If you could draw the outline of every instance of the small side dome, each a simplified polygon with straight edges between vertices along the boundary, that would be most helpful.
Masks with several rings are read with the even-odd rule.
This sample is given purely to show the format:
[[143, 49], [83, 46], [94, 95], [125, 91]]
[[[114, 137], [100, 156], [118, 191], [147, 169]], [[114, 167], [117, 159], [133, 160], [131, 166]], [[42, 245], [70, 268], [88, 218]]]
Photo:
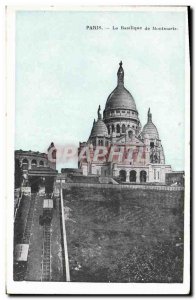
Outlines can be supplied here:
[[98, 118], [96, 122], [95, 119], [93, 125], [91, 132], [90, 137], [104, 137], [108, 135], [108, 130], [106, 126], [106, 125], [102, 119], [102, 117], [101, 112], [100, 114], [101, 109], [100, 105], [99, 105], [97, 113], [98, 114]]
[[159, 139], [159, 136], [158, 131], [156, 127], [152, 121], [152, 114], [150, 113], [150, 109], [149, 107], [148, 114], [148, 120], [147, 124], [143, 127], [142, 134], [143, 138], [155, 139]]
[[96, 137], [94, 136], [103, 137], [108, 135], [108, 131], [106, 126], [104, 122], [103, 121], [103, 120], [98, 119], [94, 124], [91, 132], [90, 137]]

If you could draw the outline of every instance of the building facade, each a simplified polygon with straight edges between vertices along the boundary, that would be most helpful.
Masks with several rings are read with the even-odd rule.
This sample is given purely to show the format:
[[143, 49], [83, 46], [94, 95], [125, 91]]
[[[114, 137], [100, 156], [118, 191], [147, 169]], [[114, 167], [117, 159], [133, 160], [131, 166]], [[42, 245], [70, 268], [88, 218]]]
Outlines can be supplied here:
[[31, 187], [31, 192], [37, 192], [41, 187], [45, 192], [45, 187], [52, 192], [54, 180], [56, 177], [58, 172], [56, 169], [56, 153], [57, 151], [53, 143], [51, 143], [48, 149], [47, 153], [42, 153], [29, 150], [30, 151], [16, 150], [15, 153], [15, 161], [18, 160], [23, 173], [21, 186], [25, 189]]
[[30, 151], [16, 150], [15, 151], [15, 159], [18, 159], [23, 170], [23, 171], [34, 170], [38, 168], [48, 168], [48, 167], [54, 170], [56, 170], [56, 149], [53, 142], [52, 142], [49, 147], [48, 149], [48, 153], [42, 153], [29, 150]]
[[117, 74], [117, 86], [108, 97], [102, 117], [100, 105], [97, 113], [98, 115], [97, 120], [94, 120], [91, 132], [87, 142], [80, 143], [78, 151], [79, 157], [79, 168], [82, 169], [83, 175], [96, 175], [115, 178], [122, 182], [141, 183], [165, 183], [165, 174], [172, 172], [171, 166], [166, 164], [163, 147], [159, 135], [157, 128], [153, 122], [152, 114], [149, 107], [147, 115], [147, 122], [142, 129], [140, 121], [139, 115], [134, 98], [124, 85], [124, 71], [122, 66], [122, 62], [120, 62]]

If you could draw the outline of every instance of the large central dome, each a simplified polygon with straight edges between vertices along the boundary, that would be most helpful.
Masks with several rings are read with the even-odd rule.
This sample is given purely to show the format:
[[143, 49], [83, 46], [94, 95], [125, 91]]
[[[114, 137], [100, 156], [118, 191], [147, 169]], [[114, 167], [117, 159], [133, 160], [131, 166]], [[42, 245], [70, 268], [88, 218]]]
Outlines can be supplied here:
[[106, 111], [110, 110], [111, 109], [125, 109], [137, 111], [136, 105], [134, 100], [131, 94], [124, 86], [124, 71], [122, 67], [122, 62], [120, 62], [120, 66], [118, 70], [117, 75], [118, 79], [117, 86], [109, 96], [106, 103], [105, 110]]
[[109, 96], [107, 100], [105, 109], [106, 111], [110, 109], [126, 109], [137, 110], [136, 107], [135, 102], [132, 96], [129, 92], [124, 86], [118, 85], [114, 90]]

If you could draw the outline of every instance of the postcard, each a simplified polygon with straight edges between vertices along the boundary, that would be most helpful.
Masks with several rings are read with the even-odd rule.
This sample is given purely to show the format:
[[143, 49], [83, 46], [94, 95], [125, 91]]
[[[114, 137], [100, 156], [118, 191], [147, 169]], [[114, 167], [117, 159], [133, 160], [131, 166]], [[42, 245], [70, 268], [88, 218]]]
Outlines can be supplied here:
[[55, 7], [15, 7], [7, 6], [7, 175], [7, 294], [54, 294], [77, 295], [190, 294], [190, 73], [188, 7], [178, 6]]

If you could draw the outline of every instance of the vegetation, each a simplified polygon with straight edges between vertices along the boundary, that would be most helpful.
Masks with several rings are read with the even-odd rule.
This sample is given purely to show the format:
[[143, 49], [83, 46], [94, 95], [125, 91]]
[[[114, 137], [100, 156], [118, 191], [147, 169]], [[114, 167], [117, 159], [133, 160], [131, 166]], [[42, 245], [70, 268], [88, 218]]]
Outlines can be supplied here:
[[23, 173], [21, 165], [19, 159], [15, 159], [15, 189], [20, 187], [22, 182], [22, 177]]

